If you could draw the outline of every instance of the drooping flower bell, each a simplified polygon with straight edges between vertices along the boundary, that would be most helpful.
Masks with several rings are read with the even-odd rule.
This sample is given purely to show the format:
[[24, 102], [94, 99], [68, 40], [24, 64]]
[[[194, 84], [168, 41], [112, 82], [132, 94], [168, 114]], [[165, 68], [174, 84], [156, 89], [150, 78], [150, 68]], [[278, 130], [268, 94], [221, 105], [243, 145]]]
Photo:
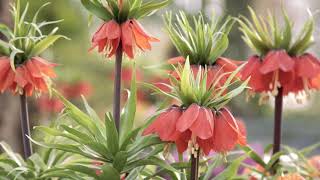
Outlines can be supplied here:
[[316, 78], [320, 75], [320, 62], [314, 55], [305, 52], [313, 42], [313, 37], [314, 21], [312, 17], [306, 22], [302, 31], [294, 42], [292, 36], [293, 23], [292, 23], [284, 10], [282, 11], [285, 24], [282, 29], [270, 12], [267, 20], [257, 17], [256, 13], [249, 7], [252, 19], [252, 23], [246, 17], [241, 17], [238, 22], [240, 23], [240, 30], [243, 32], [246, 43], [260, 55], [252, 55], [240, 73], [242, 79], [246, 79], [250, 77], [249, 85], [251, 88], [250, 92], [261, 93], [262, 95], [261, 103], [266, 100], [269, 94], [276, 96], [280, 87], [283, 91], [283, 95], [287, 95], [289, 93], [293, 93], [298, 96], [305, 93], [308, 95], [309, 90], [318, 89], [320, 84], [317, 84]]
[[[193, 156], [197, 156], [196, 152], [200, 150], [207, 156], [212, 151], [225, 153], [233, 149], [236, 144], [246, 145], [246, 135], [244, 125], [235, 119], [228, 109], [225, 108], [224, 105], [246, 88], [246, 82], [233, 89], [230, 86], [231, 79], [234, 79], [239, 70], [239, 68], [229, 76], [225, 84], [219, 89], [215, 87], [216, 83], [208, 87], [206, 82], [208, 73], [207, 69], [199, 68], [195, 76], [187, 59], [183, 69], [177, 70], [179, 76], [179, 80], [171, 76], [171, 85], [166, 85], [173, 91], [163, 94], [173, 97], [182, 104], [179, 106], [174, 105], [164, 111], [144, 130], [143, 135], [148, 135], [153, 133], [157, 134], [162, 141], [175, 143], [180, 154], [188, 149]], [[229, 93], [224, 93], [227, 88]], [[196, 77], [203, 77], [201, 78], [194, 78]]]
[[[167, 31], [173, 43], [181, 56], [175, 57], [168, 60], [168, 64], [184, 64], [186, 57], [189, 57], [190, 63], [195, 76], [200, 65], [207, 68], [208, 71], [207, 78], [208, 87], [218, 76], [220, 79], [217, 88], [224, 84], [230, 73], [236, 70], [238, 66], [241, 62], [222, 57], [220, 56], [224, 53], [228, 46], [228, 35], [232, 26], [233, 26], [234, 22], [231, 18], [221, 19], [213, 17], [211, 24], [205, 22], [203, 16], [193, 17], [194, 21], [190, 22], [187, 17], [182, 11], [180, 14], [176, 15], [177, 23], [173, 22], [172, 18], [172, 14], [168, 13], [165, 19]], [[178, 79], [179, 77], [174, 70], [173, 75]]]
[[50, 63], [43, 59], [39, 57], [35, 57], [23, 64], [16, 68], [15, 70], [11, 68], [10, 63], [10, 58], [3, 56], [5, 57], [0, 57], [0, 89], [1, 93], [7, 90], [11, 90], [14, 94], [18, 93], [21, 94], [25, 92], [27, 96], [31, 96], [33, 93], [35, 91], [40, 93], [48, 91], [48, 87], [50, 83], [48, 79], [57, 77], [53, 69], [56, 65], [52, 63]]
[[[56, 41], [65, 36], [55, 35], [56, 31], [56, 27], [48, 36], [41, 32], [42, 24], [34, 21], [33, 20], [33, 25], [25, 20], [23, 14], [20, 18], [20, 1], [17, 1], [17, 7], [12, 10], [15, 17], [15, 29], [12, 30], [2, 23], [3, 29], [1, 32], [9, 42], [2, 41], [0, 51], [0, 93], [10, 90], [15, 94], [23, 94], [30, 96], [35, 92], [38, 94], [48, 91], [51, 84], [51, 78], [55, 78], [56, 75], [53, 69], [57, 65], [49, 62], [39, 56], [40, 54]], [[53, 24], [57, 22], [46, 22], [46, 24]], [[37, 16], [32, 19], [36, 20]]]
[[111, 0], [106, 0], [106, 3], [99, 2], [85, 1], [81, 1], [84, 7], [93, 14], [104, 21], [104, 22], [96, 32], [92, 39], [92, 48], [90, 49], [98, 48], [98, 52], [105, 54], [110, 58], [116, 54], [117, 50], [121, 50], [123, 52], [131, 59], [133, 59], [135, 55], [135, 49], [139, 49], [142, 51], [151, 50], [151, 42], [158, 42], [159, 40], [153, 37], [146, 32], [142, 26], [137, 20], [144, 17], [149, 15], [159, 9], [165, 6], [169, 3], [169, 0], [165, 0], [161, 2], [150, 2], [144, 3], [140, 2], [134, 3], [127, 0], [118, 0], [118, 2]]

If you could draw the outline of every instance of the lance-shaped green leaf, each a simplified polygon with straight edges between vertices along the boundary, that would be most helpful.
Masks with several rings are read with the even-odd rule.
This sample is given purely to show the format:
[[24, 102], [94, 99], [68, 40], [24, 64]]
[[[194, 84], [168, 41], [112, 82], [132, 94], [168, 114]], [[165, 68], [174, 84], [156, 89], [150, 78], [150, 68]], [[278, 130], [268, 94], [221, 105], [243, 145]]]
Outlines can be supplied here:
[[246, 154], [248, 156], [252, 159], [262, 167], [266, 167], [266, 163], [263, 160], [253, 149], [248, 146], [240, 146], [240, 147]]
[[[136, 74], [135, 70], [134, 70], [132, 74], [131, 85], [130, 91], [127, 91], [128, 95], [128, 99], [126, 104], [123, 110], [123, 112], [121, 116], [121, 120], [120, 139], [120, 143], [122, 144], [125, 138], [126, 139], [128, 135], [131, 131], [132, 131], [134, 123], [135, 116], [136, 110], [137, 97], [136, 78]], [[136, 68], [134, 66], [133, 69], [135, 69]]]
[[122, 172], [122, 171], [125, 166], [127, 162], [128, 155], [127, 152], [123, 151], [119, 151], [116, 155], [114, 159], [113, 166], [116, 170], [117, 169], [118, 172]]
[[168, 33], [171, 40], [181, 56], [185, 58], [189, 57], [190, 64], [205, 65], [211, 65], [215, 63], [218, 57], [219, 57], [224, 53], [227, 48], [229, 43], [228, 38], [229, 33], [234, 23], [233, 19], [229, 17], [225, 18], [217, 18], [217, 16], [213, 16], [211, 23], [206, 23], [204, 18], [201, 14], [198, 16], [194, 16], [190, 18], [183, 12], [181, 12], [175, 16], [176, 21], [173, 18], [172, 13], [167, 13], [164, 18], [166, 29]]
[[99, 18], [105, 21], [107, 21], [111, 19], [112, 19], [112, 15], [102, 4], [94, 3], [90, 0], [81, 0], [82, 5], [91, 13], [93, 14]]
[[231, 179], [236, 176], [240, 165], [241, 165], [241, 163], [245, 158], [246, 157], [241, 157], [233, 161], [232, 162], [226, 169], [215, 177], [214, 180], [224, 180]]
[[244, 40], [253, 50], [257, 51], [258, 54], [262, 56], [266, 55], [269, 51], [281, 49], [285, 50], [289, 55], [294, 56], [300, 55], [304, 53], [313, 43], [314, 21], [312, 15], [308, 20], [299, 34], [296, 39], [294, 39], [293, 32], [293, 23], [289, 18], [284, 8], [282, 6], [282, 16], [284, 24], [283, 27], [277, 18], [277, 16], [268, 11], [268, 16], [265, 18], [257, 16], [253, 9], [249, 7], [251, 15], [251, 22], [247, 17], [241, 16], [238, 20], [240, 27], [240, 31], [242, 31]]
[[130, 16], [128, 17], [132, 17], [131, 16], [139, 19], [140, 18], [151, 15], [151, 14], [156, 12], [157, 10], [167, 6], [168, 5], [173, 1], [171, 0], [163, 0], [159, 2], [160, 1], [155, 1], [146, 2], [148, 3], [143, 3], [138, 10], [134, 11], [134, 13], [129, 14]]
[[105, 120], [107, 143], [109, 149], [114, 156], [118, 153], [119, 149], [119, 137], [115, 124], [115, 122], [111, 114], [112, 113], [106, 113], [105, 118]]
[[103, 173], [98, 177], [98, 180], [120, 180], [120, 175], [119, 171], [118, 171], [113, 167], [107, 164], [103, 166], [102, 169]]
[[64, 36], [60, 35], [50, 35], [48, 36], [42, 40], [37, 43], [32, 49], [32, 51], [30, 53], [29, 58], [34, 57], [32, 56], [37, 56], [39, 55], [53, 44], [59, 39], [62, 38], [68, 39]]

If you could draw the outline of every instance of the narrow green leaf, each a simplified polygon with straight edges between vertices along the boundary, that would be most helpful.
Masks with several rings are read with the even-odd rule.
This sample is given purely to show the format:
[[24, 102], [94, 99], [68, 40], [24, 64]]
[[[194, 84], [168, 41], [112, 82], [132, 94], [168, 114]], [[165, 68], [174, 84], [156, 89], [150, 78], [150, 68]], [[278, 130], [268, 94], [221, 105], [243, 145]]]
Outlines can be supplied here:
[[106, 113], [105, 118], [105, 124], [106, 128], [107, 142], [108, 148], [114, 156], [116, 155], [119, 150], [119, 138], [117, 130], [115, 124], [115, 122], [112, 117], [111, 113]]
[[102, 4], [97, 4], [93, 3], [89, 0], [81, 0], [82, 5], [91, 13], [98, 17], [99, 18], [105, 21], [107, 21], [113, 18], [112, 14], [110, 14], [110, 13], [105, 7], [104, 8]]
[[137, 97], [136, 82], [136, 76], [135, 67], [133, 67], [133, 70], [131, 82], [131, 87], [129, 92], [128, 90], [128, 100], [125, 107], [124, 107], [122, 116], [121, 117], [121, 122], [120, 137], [120, 141], [121, 145], [122, 143], [126, 137], [132, 130], [134, 123], [135, 116], [136, 110]]
[[121, 172], [125, 166], [127, 162], [128, 155], [127, 152], [123, 151], [121, 151], [117, 153], [114, 159], [113, 163], [113, 167], [119, 171], [117, 172]]
[[98, 178], [98, 180], [120, 180], [120, 173], [113, 167], [108, 164], [104, 165], [102, 168], [103, 172]]
[[237, 175], [238, 169], [241, 164], [241, 163], [245, 158], [246, 157], [241, 157], [235, 160], [222, 172], [215, 177], [214, 180], [227, 180], [231, 179]]
[[246, 154], [248, 156], [261, 166], [264, 167], [266, 167], [266, 163], [263, 160], [251, 147], [247, 146], [239, 146]]
[[162, 0], [161, 2], [151, 1], [141, 5], [141, 6], [138, 11], [134, 14], [131, 14], [131, 16], [137, 18], [135, 19], [139, 19], [146, 16], [150, 15], [160, 9], [166, 6], [171, 3], [172, 0]]
[[32, 57], [37, 56], [47, 49], [50, 46], [58, 40], [58, 39], [63, 38], [68, 39], [64, 36], [60, 35], [50, 35], [48, 36], [36, 44], [33, 48], [29, 56]]
[[132, 170], [132, 169], [140, 166], [153, 165], [158, 166], [162, 168], [167, 169], [167, 170], [179, 173], [179, 171], [174, 168], [170, 165], [168, 164], [163, 160], [159, 158], [153, 156], [146, 159], [141, 159], [137, 161], [131, 162], [133, 163], [128, 164], [124, 170], [125, 172]]
[[13, 33], [9, 27], [7, 25], [0, 23], [0, 33], [1, 33], [9, 40], [13, 37]]

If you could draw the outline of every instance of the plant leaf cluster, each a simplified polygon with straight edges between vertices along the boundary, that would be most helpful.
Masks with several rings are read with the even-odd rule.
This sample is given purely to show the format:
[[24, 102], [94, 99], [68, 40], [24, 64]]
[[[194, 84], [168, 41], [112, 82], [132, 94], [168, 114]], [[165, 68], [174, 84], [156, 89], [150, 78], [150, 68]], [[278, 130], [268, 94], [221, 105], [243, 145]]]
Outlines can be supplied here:
[[304, 53], [314, 42], [313, 33], [315, 27], [314, 20], [312, 14], [303, 26], [300, 32], [296, 38], [294, 38], [293, 33], [294, 25], [292, 20], [288, 16], [285, 10], [282, 7], [282, 16], [284, 24], [282, 27], [281, 24], [277, 19], [275, 15], [268, 11], [268, 15], [267, 18], [262, 17], [257, 15], [255, 11], [249, 6], [249, 10], [251, 15], [251, 21], [247, 18], [241, 15], [238, 21], [240, 25], [240, 29], [243, 34], [243, 38], [250, 48], [258, 53], [263, 56], [272, 50], [282, 49], [286, 51], [289, 55], [294, 56], [300, 55]]
[[[264, 157], [270, 156], [272, 148], [272, 144], [265, 147], [263, 155], [260, 155], [248, 146], [240, 147], [246, 155], [256, 162], [264, 171], [257, 170], [256, 166], [252, 166], [245, 164], [243, 164], [245, 167], [263, 179], [263, 178], [267, 179], [271, 179], [270, 174], [275, 174], [276, 177], [281, 176], [285, 174], [296, 173], [300, 175], [309, 179], [313, 179], [313, 175], [317, 174], [318, 170], [309, 163], [307, 156], [309, 156], [312, 152], [320, 148], [320, 143], [303, 148], [299, 150], [288, 146], [283, 146], [283, 150], [271, 156], [267, 162]], [[278, 164], [274, 165], [274, 163], [280, 159], [280, 161]]]
[[82, 157], [74, 155], [70, 153], [56, 150], [52, 149], [42, 149], [44, 153], [35, 153], [27, 159], [25, 160], [17, 153], [13, 152], [9, 145], [4, 142], [1, 142], [0, 145], [4, 152], [4, 153], [0, 155], [0, 179], [3, 180], [28, 180], [32, 179], [43, 180], [54, 179], [63, 180], [67, 179], [72, 180], [84, 180], [90, 178], [84, 172], [92, 172], [90, 177], [96, 176], [93, 169], [95, 168], [89, 160]]
[[229, 43], [228, 36], [231, 29], [235, 21], [230, 17], [225, 18], [220, 18], [213, 16], [210, 23], [206, 23], [202, 14], [190, 20], [184, 12], [180, 11], [180, 13], [175, 16], [176, 20], [173, 20], [172, 12], [165, 15], [165, 21], [167, 33], [168, 33], [171, 40], [181, 56], [185, 58], [189, 57], [190, 63], [200, 65], [210, 65], [214, 64], [218, 57], [219, 57], [225, 52], [228, 47]]
[[[188, 57], [185, 64], [183, 67], [180, 64], [175, 70], [179, 78], [174, 77], [171, 75], [169, 75], [170, 80], [170, 84], [162, 84], [170, 89], [170, 92], [166, 92], [160, 89], [153, 85], [147, 84], [144, 85], [152, 89], [157, 93], [162, 94], [176, 100], [181, 103], [183, 107], [187, 107], [192, 104], [195, 103], [201, 106], [207, 107], [213, 109], [218, 110], [223, 107], [235, 97], [237, 96], [246, 89], [249, 79], [241, 83], [237, 76], [242, 67], [237, 68], [234, 72], [222, 73], [221, 74], [217, 73], [216, 77], [213, 77], [213, 82], [208, 84], [207, 77], [208, 71], [207, 67], [203, 68], [204, 67], [200, 66], [199, 67], [197, 75], [191, 68]], [[219, 85], [223, 77], [227, 79], [223, 85]]]
[[10, 57], [12, 69], [22, 64], [27, 60], [33, 57], [38, 56], [42, 53], [59, 39], [62, 38], [67, 38], [64, 36], [56, 34], [59, 28], [57, 27], [53, 28], [48, 34], [45, 34], [42, 29], [46, 26], [56, 24], [63, 20], [51, 21], [46, 21], [38, 22], [38, 18], [39, 14], [44, 8], [51, 3], [47, 3], [40, 7], [33, 17], [31, 21], [26, 21], [26, 17], [29, 7], [28, 2], [22, 12], [21, 9], [21, 4], [20, 0], [17, 0], [15, 6], [13, 4], [11, 7], [11, 11], [14, 21], [13, 30], [4, 24], [0, 24], [0, 33], [5, 36], [8, 41], [0, 40], [0, 55]]
[[121, 23], [126, 21], [130, 19], [139, 19], [150, 15], [154, 13], [160, 9], [168, 5], [172, 0], [152, 0], [146, 2], [142, 0], [81, 0], [82, 5], [92, 14], [104, 21], [114, 20], [121, 24]]
[[73, 125], [69, 126], [62, 124], [55, 128], [51, 128], [43, 126], [36, 127], [35, 129], [53, 137], [61, 137], [65, 139], [64, 143], [56, 143], [34, 142], [39, 145], [81, 155], [84, 157], [103, 163], [101, 167], [103, 173], [100, 178], [106, 177], [113, 178], [109, 175], [112, 174], [116, 180], [123, 174], [134, 172], [133, 170], [139, 167], [149, 165], [156, 165], [171, 171], [177, 171], [162, 159], [158, 155], [164, 148], [163, 142], [157, 136], [142, 136], [141, 133], [142, 127], [133, 128], [133, 126], [136, 109], [136, 87], [135, 74], [132, 78], [131, 91], [127, 91], [129, 96], [127, 103], [122, 112], [121, 117], [121, 125], [120, 132], [117, 131], [114, 120], [111, 113], [106, 113], [104, 121], [100, 119], [96, 112], [89, 106], [84, 98], [84, 104], [86, 113], [81, 110], [67, 100], [61, 95], [57, 91], [53, 90], [53, 94], [60, 98], [65, 105], [65, 109], [62, 115], [64, 117], [64, 121], [71, 121]]

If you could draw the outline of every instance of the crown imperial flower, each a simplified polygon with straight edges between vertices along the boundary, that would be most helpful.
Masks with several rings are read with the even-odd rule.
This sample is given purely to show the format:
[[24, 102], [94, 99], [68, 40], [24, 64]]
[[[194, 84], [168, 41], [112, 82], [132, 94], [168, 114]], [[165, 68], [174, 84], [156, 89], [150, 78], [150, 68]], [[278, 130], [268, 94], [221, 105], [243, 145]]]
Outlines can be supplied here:
[[114, 1], [116, 0], [107, 0], [106, 3], [103, 3], [91, 0], [82, 0], [81, 2], [87, 9], [89, 11], [104, 21], [104, 22], [96, 32], [92, 39], [92, 45], [91, 50], [97, 47], [99, 53], [105, 53], [109, 58], [115, 55], [118, 49], [125, 53], [130, 59], [134, 59], [134, 52], [136, 48], [140, 49], [142, 51], [151, 50], [151, 42], [159, 42], [159, 40], [153, 37], [146, 32], [142, 26], [137, 20], [153, 13], [157, 10], [165, 6], [170, 2], [167, 0], [160, 2], [153, 2], [143, 3], [138, 0], [131, 1], [127, 0], [121, 1], [123, 0]]
[[[12, 12], [15, 19], [14, 26], [14, 30], [12, 30], [4, 24], [0, 25], [4, 28], [1, 32], [9, 42], [1, 41], [0, 46], [0, 92], [2, 93], [7, 90], [10, 90], [14, 93], [25, 94], [30, 97], [35, 92], [40, 94], [49, 90], [51, 83], [51, 78], [55, 78], [56, 75], [53, 69], [57, 65], [49, 62], [39, 56], [40, 54], [56, 41], [61, 38], [66, 38], [60, 35], [55, 35], [57, 28], [55, 28], [47, 35], [41, 32], [41, 28], [47, 25], [61, 22], [59, 21], [37, 23], [37, 16], [42, 8], [49, 4], [47, 3], [41, 7], [33, 18], [33, 22], [27, 22], [24, 18], [25, 16], [20, 14], [20, 1], [16, 1], [16, 7], [13, 6]], [[28, 9], [28, 3], [25, 9], [24, 8], [23, 14], [27, 13]]]
[[241, 71], [240, 74], [243, 80], [251, 77], [249, 84], [251, 91], [261, 93], [263, 94], [262, 98], [266, 97], [265, 95], [270, 92], [275, 97], [278, 93], [279, 88], [283, 88], [283, 94], [293, 93], [297, 95], [306, 93], [308, 95], [309, 90], [314, 89], [319, 89], [319, 84], [317, 83], [317, 78], [320, 74], [320, 62], [316, 57], [309, 53], [304, 52], [313, 44], [313, 37], [314, 21], [312, 17], [306, 22], [303, 29], [295, 41], [293, 41], [292, 34], [293, 23], [292, 23], [284, 10], [282, 11], [285, 24], [282, 30], [280, 26], [277, 22], [275, 17], [269, 13], [267, 20], [257, 17], [256, 13], [250, 8], [249, 9], [251, 14], [252, 22], [250, 22], [246, 17], [241, 17], [238, 22], [240, 23], [240, 29], [243, 33], [245, 42], [259, 54], [250, 57], [247, 63]]
[[[165, 85], [171, 89], [171, 92], [164, 92], [158, 88], [158, 91], [181, 102], [181, 106], [173, 106], [163, 112], [155, 119], [151, 125], [144, 130], [143, 135], [148, 135], [153, 133], [157, 134], [162, 141], [175, 143], [180, 154], [189, 149], [190, 153], [197, 156], [196, 151], [201, 150], [206, 156], [212, 151], [225, 153], [233, 149], [236, 144], [246, 145], [246, 134], [244, 125], [235, 119], [231, 113], [223, 106], [229, 101], [243, 90], [246, 86], [246, 82], [234, 89], [229, 89], [228, 93], [224, 93], [238, 72], [239, 68], [229, 76], [225, 83], [219, 88], [214, 87], [218, 84], [218, 80], [207, 87], [207, 78], [208, 70], [204, 70], [200, 67], [195, 75], [191, 68], [188, 59], [183, 69], [176, 72], [179, 76], [179, 80], [171, 76], [171, 85]], [[153, 88], [157, 89], [154, 85]]]
[[56, 64], [50, 63], [39, 57], [35, 57], [28, 61], [24, 64], [17, 67], [15, 71], [11, 68], [10, 63], [10, 59], [7, 57], [0, 57], [0, 90], [2, 94], [5, 90], [10, 90], [14, 93], [22, 94], [24, 91], [30, 97], [35, 90], [40, 93], [48, 91], [48, 87], [50, 83], [48, 80], [50, 78], [55, 78], [56, 75], [52, 68], [56, 66]]

